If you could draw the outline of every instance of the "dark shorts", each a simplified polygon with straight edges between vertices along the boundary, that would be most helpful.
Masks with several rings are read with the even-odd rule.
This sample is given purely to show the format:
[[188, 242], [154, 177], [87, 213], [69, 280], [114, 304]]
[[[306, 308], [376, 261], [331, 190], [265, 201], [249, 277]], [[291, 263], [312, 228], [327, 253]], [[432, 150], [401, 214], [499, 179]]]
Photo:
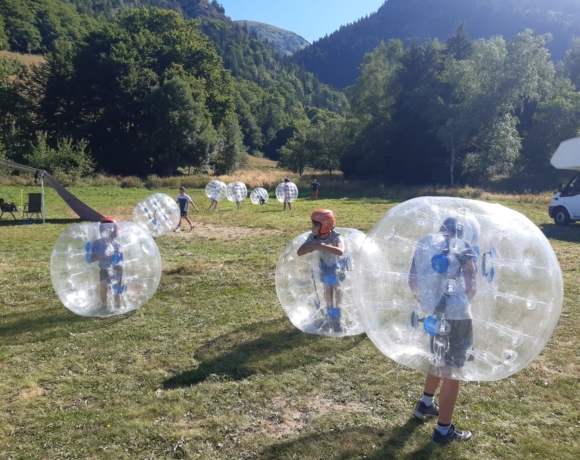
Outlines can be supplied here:
[[100, 269], [99, 275], [100, 277], [100, 281], [105, 281], [109, 284], [113, 284], [113, 283], [121, 285], [122, 283], [122, 267], [118, 266], [113, 267], [114, 272], [114, 276], [110, 276], [107, 269]]
[[473, 336], [472, 319], [465, 320], [445, 320], [451, 325], [450, 333], [445, 336], [438, 335], [431, 338], [431, 352], [435, 354], [434, 343], [435, 340], [446, 343], [446, 349], [444, 355], [446, 365], [455, 368], [462, 368], [467, 358], [467, 351], [473, 344]]
[[341, 269], [338, 264], [329, 265], [325, 263], [323, 259], [320, 259], [320, 279], [322, 283], [333, 286], [339, 284], [344, 281], [346, 275], [344, 269]]
[[188, 212], [186, 211], [180, 211], [181, 218], [182, 217], [186, 217], [188, 216]]

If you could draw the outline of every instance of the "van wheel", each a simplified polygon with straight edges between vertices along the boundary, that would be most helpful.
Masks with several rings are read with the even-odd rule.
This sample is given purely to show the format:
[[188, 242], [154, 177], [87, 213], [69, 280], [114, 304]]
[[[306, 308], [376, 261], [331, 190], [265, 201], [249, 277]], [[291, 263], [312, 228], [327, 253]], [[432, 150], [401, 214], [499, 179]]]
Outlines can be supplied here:
[[570, 218], [569, 214], [565, 208], [561, 207], [560, 207], [555, 211], [554, 218], [554, 223], [559, 226], [566, 226], [570, 224]]

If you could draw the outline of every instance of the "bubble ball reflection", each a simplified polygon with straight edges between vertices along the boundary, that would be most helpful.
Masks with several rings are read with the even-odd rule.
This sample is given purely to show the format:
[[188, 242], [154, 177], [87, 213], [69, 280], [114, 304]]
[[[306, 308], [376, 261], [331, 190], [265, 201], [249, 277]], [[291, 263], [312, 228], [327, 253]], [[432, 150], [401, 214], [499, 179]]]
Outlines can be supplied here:
[[268, 201], [269, 197], [268, 192], [265, 188], [260, 187], [254, 188], [250, 194], [250, 201], [255, 205], [266, 204]]
[[344, 257], [336, 257], [331, 264], [324, 263], [320, 252], [316, 251], [300, 257], [297, 254], [297, 250], [306, 240], [310, 232], [303, 233], [287, 245], [279, 258], [276, 269], [275, 282], [278, 299], [292, 323], [303, 332], [332, 337], [340, 337], [360, 334], [364, 331], [358, 316], [353, 297], [353, 281], [354, 268], [358, 262], [358, 252], [365, 237], [364, 233], [351, 228], [335, 228], [335, 231], [343, 236], [345, 249]]
[[205, 193], [208, 198], [214, 201], [220, 202], [226, 199], [226, 193], [227, 187], [225, 183], [218, 180], [212, 180], [206, 185], [205, 189]]
[[238, 181], [230, 183], [227, 186], [226, 194], [228, 201], [235, 203], [240, 202], [246, 199], [247, 195], [247, 189], [245, 183]]
[[[160, 253], [154, 240], [140, 225], [129, 222], [124, 222], [117, 224], [102, 224], [96, 223], [76, 225], [69, 228], [58, 238], [52, 253], [50, 266], [52, 285], [59, 298], [66, 308], [79, 315], [89, 317], [104, 317], [122, 314], [138, 309], [152, 297], [156, 290], [160, 281], [162, 268]], [[111, 232], [104, 226], [118, 226]]]
[[292, 182], [283, 182], [278, 185], [276, 189], [276, 197], [278, 201], [282, 203], [287, 202], [293, 203], [298, 197], [298, 189], [296, 185]]
[[400, 364], [435, 375], [460, 380], [494, 381], [510, 376], [530, 363], [542, 350], [557, 324], [563, 300], [563, 281], [558, 261], [550, 244], [538, 227], [523, 215], [500, 205], [456, 198], [436, 197], [422, 197], [405, 202], [390, 210], [369, 232], [360, 252], [357, 267], [355, 297], [360, 316], [368, 335], [380, 351]]
[[148, 197], [136, 205], [133, 211], [133, 221], [141, 226], [154, 237], [160, 237], [176, 228], [179, 223], [180, 217], [180, 211], [178, 206], [174, 199], [165, 194], [158, 193]]

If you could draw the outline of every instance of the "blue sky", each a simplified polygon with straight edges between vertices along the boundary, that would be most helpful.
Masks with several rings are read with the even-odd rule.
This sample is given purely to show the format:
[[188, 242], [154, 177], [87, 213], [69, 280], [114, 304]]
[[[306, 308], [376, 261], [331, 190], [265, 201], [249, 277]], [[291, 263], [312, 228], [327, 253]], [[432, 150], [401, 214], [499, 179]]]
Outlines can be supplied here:
[[252, 20], [267, 23], [296, 33], [300, 35], [311, 43], [320, 38], [337, 30], [341, 25], [345, 25], [378, 10], [378, 9], [386, 0], [238, 0], [217, 0], [225, 8], [226, 14], [234, 20]]

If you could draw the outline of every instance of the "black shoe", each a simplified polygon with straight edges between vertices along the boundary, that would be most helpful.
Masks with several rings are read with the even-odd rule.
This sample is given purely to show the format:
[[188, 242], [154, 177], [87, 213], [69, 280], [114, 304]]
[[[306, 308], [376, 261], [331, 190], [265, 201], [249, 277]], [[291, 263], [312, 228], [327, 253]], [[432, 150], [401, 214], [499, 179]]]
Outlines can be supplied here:
[[419, 400], [413, 413], [414, 417], [421, 421], [425, 421], [432, 418], [437, 418], [439, 414], [439, 406], [435, 402], [430, 406], [428, 406], [423, 402]]
[[443, 436], [436, 428], [431, 439], [431, 444], [444, 445], [449, 443], [453, 441], [467, 441], [472, 439], [472, 432], [465, 430], [459, 430], [455, 428], [453, 424], [452, 424], [447, 435]]

